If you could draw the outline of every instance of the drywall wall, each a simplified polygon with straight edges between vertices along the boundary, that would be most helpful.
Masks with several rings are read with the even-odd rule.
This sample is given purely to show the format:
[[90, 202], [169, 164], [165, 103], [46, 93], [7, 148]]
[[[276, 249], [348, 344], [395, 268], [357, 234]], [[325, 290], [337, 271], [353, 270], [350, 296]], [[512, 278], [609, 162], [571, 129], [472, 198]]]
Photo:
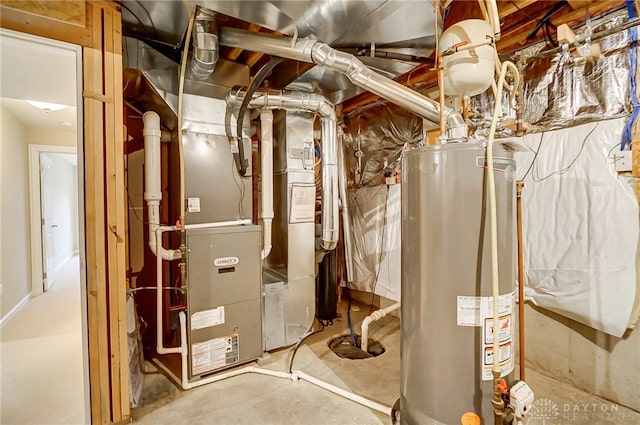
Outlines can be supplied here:
[[29, 225], [28, 174], [27, 133], [25, 126], [8, 110], [0, 106], [0, 160], [2, 160], [0, 182], [0, 208], [3, 212], [1, 219], [0, 230], [1, 235], [0, 240], [2, 254], [0, 258], [1, 266], [1, 282], [3, 286], [3, 292], [0, 305], [0, 317], [3, 317], [31, 293]]
[[54, 264], [57, 269], [71, 258], [78, 249], [77, 184], [77, 168], [64, 157], [69, 154], [49, 153], [41, 154], [49, 159], [52, 167], [49, 199], [51, 199], [52, 222], [58, 227], [54, 227]]
[[[640, 411], [640, 392], [637, 387], [640, 380], [640, 328], [630, 331], [621, 339], [609, 335], [557, 314], [527, 304], [525, 312], [526, 366], [560, 380], [569, 382], [578, 388], [597, 395], [618, 404]], [[565, 402], [559, 398], [552, 401], [559, 406], [564, 406]], [[611, 423], [625, 423], [621, 421]]]
[[26, 137], [30, 144], [61, 146], [77, 146], [77, 134], [75, 130], [71, 130], [37, 127], [28, 127], [27, 130]]

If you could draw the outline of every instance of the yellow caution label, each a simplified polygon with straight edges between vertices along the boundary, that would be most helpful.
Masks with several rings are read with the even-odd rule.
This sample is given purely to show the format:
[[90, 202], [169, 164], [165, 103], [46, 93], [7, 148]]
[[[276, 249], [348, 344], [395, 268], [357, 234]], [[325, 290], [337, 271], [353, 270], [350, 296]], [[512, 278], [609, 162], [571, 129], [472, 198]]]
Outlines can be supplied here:
[[461, 417], [461, 425], [480, 425], [481, 423], [481, 418], [476, 414], [472, 412], [466, 412], [468, 413], [464, 413]]

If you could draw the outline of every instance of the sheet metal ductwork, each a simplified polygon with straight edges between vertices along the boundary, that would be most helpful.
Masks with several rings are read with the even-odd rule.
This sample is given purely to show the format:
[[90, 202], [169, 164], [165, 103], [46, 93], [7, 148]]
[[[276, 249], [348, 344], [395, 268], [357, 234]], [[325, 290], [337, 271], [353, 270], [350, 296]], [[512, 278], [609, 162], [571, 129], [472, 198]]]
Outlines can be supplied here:
[[[437, 125], [440, 121], [440, 115], [438, 103], [405, 86], [375, 72], [366, 67], [362, 62], [352, 55], [335, 49], [325, 43], [310, 39], [298, 39], [255, 33], [248, 31], [231, 28], [222, 28], [220, 32], [220, 45], [237, 48], [249, 48], [254, 51], [295, 60], [319, 64], [338, 71], [347, 76], [353, 83], [398, 105]], [[466, 138], [466, 126], [463, 118], [457, 111], [447, 108], [445, 115], [448, 137], [454, 139]]]
[[[322, 96], [312, 93], [292, 92], [281, 90], [258, 90], [254, 94], [249, 104], [252, 109], [276, 109], [304, 111], [316, 113], [321, 116], [322, 156], [322, 237], [317, 241], [316, 248], [326, 252], [336, 248], [339, 233], [338, 226], [338, 176], [337, 161], [338, 155], [336, 118], [334, 105]], [[239, 108], [246, 95], [246, 88], [234, 88], [227, 95], [226, 100], [228, 105], [234, 108]]]
[[219, 50], [216, 18], [216, 14], [205, 9], [199, 8], [194, 21], [193, 42], [193, 55], [191, 63], [191, 68], [194, 78], [198, 80], [206, 80], [213, 72], [219, 57]]

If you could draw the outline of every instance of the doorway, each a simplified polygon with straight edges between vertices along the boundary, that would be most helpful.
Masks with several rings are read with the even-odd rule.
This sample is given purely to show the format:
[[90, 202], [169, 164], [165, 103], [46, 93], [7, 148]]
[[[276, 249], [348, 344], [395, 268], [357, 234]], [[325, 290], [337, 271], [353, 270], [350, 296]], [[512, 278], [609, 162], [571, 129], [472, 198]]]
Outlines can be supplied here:
[[[51, 288], [55, 282], [58, 270], [75, 254], [79, 252], [78, 235], [78, 197], [77, 152], [75, 147], [67, 146], [53, 146], [29, 144], [29, 153], [31, 240], [32, 276], [32, 296], [40, 295]], [[76, 136], [70, 132], [68, 136], [72, 141]]]
[[86, 262], [82, 236], [84, 225], [84, 176], [82, 152], [82, 49], [78, 46], [3, 29], [0, 33], [0, 44], [2, 84], [0, 88], [2, 129], [0, 148], [2, 183], [2, 252], [0, 267], [2, 294], [2, 352], [1, 423], [60, 423], [81, 424], [90, 422], [87, 326], [87, 290], [81, 267]]

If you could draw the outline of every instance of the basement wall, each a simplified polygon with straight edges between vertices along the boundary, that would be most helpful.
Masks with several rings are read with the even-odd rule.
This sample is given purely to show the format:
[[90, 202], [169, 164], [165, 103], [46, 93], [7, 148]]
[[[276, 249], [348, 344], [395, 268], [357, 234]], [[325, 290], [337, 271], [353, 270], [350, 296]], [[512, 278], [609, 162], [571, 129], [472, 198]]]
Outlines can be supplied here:
[[[622, 339], [604, 333], [555, 313], [527, 304], [525, 312], [526, 366], [559, 380], [571, 383], [575, 387], [604, 398], [618, 404], [640, 411], [640, 392], [638, 388], [640, 381], [640, 329], [628, 330]], [[560, 399], [552, 400], [559, 406], [564, 406], [564, 401]], [[614, 423], [626, 423], [622, 420]]]

